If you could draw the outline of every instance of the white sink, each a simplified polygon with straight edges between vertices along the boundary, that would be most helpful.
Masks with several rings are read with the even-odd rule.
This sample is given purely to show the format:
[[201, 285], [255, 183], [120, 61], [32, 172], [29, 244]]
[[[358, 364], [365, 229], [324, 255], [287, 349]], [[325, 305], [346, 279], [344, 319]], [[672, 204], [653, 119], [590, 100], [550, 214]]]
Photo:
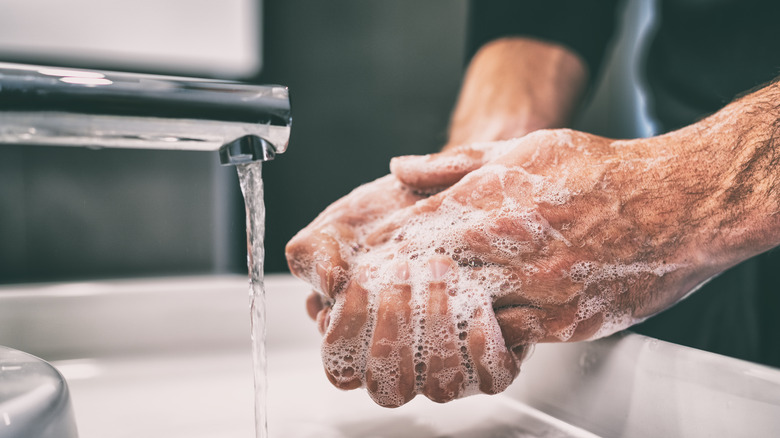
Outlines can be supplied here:
[[77, 429], [66, 382], [58, 371], [49, 364], [36, 357], [20, 351], [0, 346], [0, 438], [77, 438]]
[[[695, 436], [777, 436], [780, 431], [780, 374], [778, 370], [633, 335], [620, 335], [596, 342], [540, 346], [524, 366], [519, 378], [503, 395], [475, 396], [439, 406], [421, 396], [397, 410], [376, 407], [364, 391], [341, 392], [329, 384], [320, 365], [319, 335], [303, 309], [307, 286], [285, 275], [267, 277], [269, 392], [269, 429], [271, 437], [490, 437]], [[125, 437], [253, 437], [253, 390], [249, 338], [248, 285], [243, 276], [154, 279], [8, 287], [0, 288], [0, 344], [23, 350], [53, 362], [69, 383], [80, 438]]]

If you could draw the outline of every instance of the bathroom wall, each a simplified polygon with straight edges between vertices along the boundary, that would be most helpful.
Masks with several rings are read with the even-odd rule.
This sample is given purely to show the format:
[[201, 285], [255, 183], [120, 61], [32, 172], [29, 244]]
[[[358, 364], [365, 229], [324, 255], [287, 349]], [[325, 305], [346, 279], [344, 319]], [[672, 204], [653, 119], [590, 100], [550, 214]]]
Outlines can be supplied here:
[[[206, 68], [207, 63], [167, 64], [156, 55], [139, 61], [125, 51], [110, 57], [105, 47], [89, 56], [75, 49], [63, 52], [10, 45], [7, 31], [0, 31], [0, 60], [209, 76], [233, 77], [260, 83], [278, 83], [290, 86], [293, 112], [293, 130], [288, 152], [264, 166], [267, 210], [266, 267], [269, 272], [285, 271], [284, 244], [322, 209], [357, 186], [386, 174], [392, 155], [435, 152], [445, 140], [448, 117], [455, 100], [464, 64], [463, 54], [468, 3], [464, 0], [392, 1], [334, 0], [266, 0], [256, 12], [257, 59], [239, 62], [229, 72]], [[100, 150], [0, 146], [0, 282], [215, 272], [245, 272], [244, 213], [233, 168], [220, 168], [213, 153]], [[581, 123], [602, 134], [628, 136], [642, 133], [634, 121], [605, 119], [603, 109], [615, 114], [622, 106], [638, 104], [633, 85], [602, 80], [604, 90], [595, 96]], [[182, 26], [195, 21], [187, 11], [166, 16], [170, 38], [177, 39]], [[188, 53], [208, 52], [201, 37], [192, 37]], [[64, 10], [55, 8], [65, 21], [76, 20], [85, 9]], [[127, 35], [144, 26], [115, 26]], [[613, 63], [629, 68], [633, 59], [617, 58]], [[220, 31], [201, 26], [214, 39]], [[253, 73], [252, 65], [263, 64], [262, 73]], [[152, 33], [159, 42], [166, 39], [165, 33]]]
[[[244, 245], [236, 244], [243, 229], [243, 216], [235, 215], [232, 194], [238, 191], [234, 168], [220, 168], [216, 154], [184, 152], [37, 147], [0, 145], [0, 283], [234, 271], [245, 265]], [[254, 76], [261, 65], [262, 5], [259, 0], [112, 0], [75, 0], [64, 2], [57, 0], [3, 0], [0, 18], [0, 61], [233, 79]]]
[[[216, 207], [224, 201], [217, 191], [221, 171], [214, 162], [216, 157], [193, 152], [161, 151], [90, 150], [80, 148], [26, 147], [0, 145], [0, 282], [38, 281], [203, 272], [215, 271], [218, 262], [218, 237], [226, 235], [229, 229], [219, 230], [214, 226], [221, 218]], [[240, 220], [233, 230], [241, 230]]]
[[0, 19], [0, 61], [18, 61], [41, 62], [83, 66], [94, 65], [122, 70], [164, 71], [195, 76], [240, 77], [254, 74], [261, 66], [261, 18], [262, 0], [67, 0], [2, 0]]

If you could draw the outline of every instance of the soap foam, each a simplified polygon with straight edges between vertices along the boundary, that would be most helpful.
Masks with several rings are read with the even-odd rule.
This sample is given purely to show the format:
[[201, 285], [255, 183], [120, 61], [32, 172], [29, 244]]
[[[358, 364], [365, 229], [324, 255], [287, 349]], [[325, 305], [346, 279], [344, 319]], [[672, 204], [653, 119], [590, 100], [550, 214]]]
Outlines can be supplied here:
[[[603, 315], [603, 323], [589, 339], [598, 339], [629, 327], [642, 321], [625, 312], [618, 313], [611, 310], [610, 305], [616, 296], [626, 292], [628, 286], [639, 276], [643, 274], [661, 277], [682, 267], [678, 264], [660, 263], [647, 263], [613, 264], [585, 261], [574, 263], [564, 275], [568, 276], [573, 283], [583, 284], [585, 288], [592, 285], [597, 285], [598, 294], [594, 296], [581, 297], [575, 321], [570, 328], [572, 330], [560, 334], [559, 339], [564, 340], [569, 339], [579, 323], [599, 313]], [[601, 282], [608, 282], [613, 287], [598, 287]], [[622, 280], [622, 282], [613, 283], [617, 280]]]
[[[490, 386], [486, 391], [496, 393], [505, 389], [515, 376], [506, 359], [518, 360], [508, 352], [492, 306], [497, 298], [511, 294], [520, 294], [541, 270], [535, 264], [514, 262], [523, 255], [546, 249], [553, 240], [572, 246], [561, 232], [553, 227], [535, 207], [521, 204], [507, 195], [498, 209], [477, 209], [469, 202], [462, 203], [452, 196], [447, 196], [431, 211], [408, 217], [406, 210], [399, 210], [376, 222], [369, 222], [354, 229], [354, 241], [361, 243], [370, 232], [387, 226], [392, 231], [388, 239], [366, 250], [354, 251], [352, 243], [342, 241], [342, 257], [350, 267], [347, 277], [365, 290], [368, 318], [356, 337], [351, 339], [340, 338], [323, 343], [322, 354], [326, 370], [338, 382], [346, 384], [358, 377], [365, 386], [368, 369], [376, 384], [371, 395], [381, 405], [398, 406], [405, 402], [398, 386], [403, 370], [399, 369], [404, 349], [411, 348], [415, 393], [424, 393], [430, 379], [435, 379], [443, 391], [460, 380], [451, 396], [455, 397], [479, 393], [481, 384]], [[676, 269], [677, 265], [636, 263], [630, 264], [608, 264], [581, 260], [561, 274], [581, 289], [576, 298], [578, 307], [573, 323], [553, 335], [563, 341], [571, 339], [579, 323], [601, 312], [605, 320], [594, 336], [601, 336], [626, 327], [633, 322], [629, 316], [609, 313], [610, 303], [621, 290], [612, 290], [604, 296], [584, 297], [586, 288], [600, 283], [631, 279], [642, 274], [661, 276]], [[529, 174], [525, 170], [489, 165], [468, 174], [463, 180], [467, 183], [479, 183], [480, 178], [504, 181], [520, 178], [527, 182], [536, 201], [557, 205], [567, 202], [572, 193], [565, 188], [565, 184]], [[392, 294], [400, 284], [411, 289], [410, 317], [397, 319], [398, 337], [393, 340], [376, 340], [372, 338], [376, 323], [375, 315], [384, 294]], [[469, 344], [469, 334], [476, 326], [485, 334], [484, 354], [477, 363]], [[528, 233], [522, 237], [501, 235], [491, 225], [501, 220], [509, 221]], [[336, 297], [327, 336], [344, 321], [344, 301]], [[431, 288], [436, 285], [446, 294], [446, 306], [441, 309], [431, 308]], [[467, 236], [476, 236], [490, 246], [489, 254], [475, 252]], [[373, 342], [381, 343], [392, 351], [387, 357], [375, 357], [370, 354]], [[545, 336], [542, 322], [531, 316], [527, 321], [529, 332]], [[485, 255], [513, 261], [512, 270]], [[491, 382], [481, 382], [477, 368], [486, 369]], [[433, 262], [448, 264], [445, 273], [431, 267]], [[449, 365], [432, 368], [433, 361]], [[406, 266], [399, 275], [399, 263]]]

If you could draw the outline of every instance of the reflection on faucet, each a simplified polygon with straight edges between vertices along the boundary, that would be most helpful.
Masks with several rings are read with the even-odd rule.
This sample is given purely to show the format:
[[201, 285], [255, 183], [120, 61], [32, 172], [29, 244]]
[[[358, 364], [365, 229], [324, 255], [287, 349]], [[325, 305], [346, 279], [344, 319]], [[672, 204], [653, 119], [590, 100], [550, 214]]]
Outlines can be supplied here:
[[288, 90], [282, 86], [257, 86], [225, 81], [111, 72], [89, 71], [0, 63], [0, 143], [150, 149], [220, 151], [221, 164], [239, 164], [252, 161], [273, 159], [274, 155], [285, 151], [289, 140], [291, 120]]

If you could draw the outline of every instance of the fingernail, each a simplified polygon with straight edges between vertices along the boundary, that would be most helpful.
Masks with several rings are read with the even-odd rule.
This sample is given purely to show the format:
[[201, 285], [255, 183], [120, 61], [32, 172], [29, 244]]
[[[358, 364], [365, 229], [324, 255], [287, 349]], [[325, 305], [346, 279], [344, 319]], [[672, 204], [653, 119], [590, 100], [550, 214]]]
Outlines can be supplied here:
[[448, 262], [438, 259], [432, 259], [429, 263], [431, 271], [432, 276], [434, 280], [440, 280], [446, 275], [450, 268], [450, 264]]
[[400, 156], [392, 158], [390, 162], [390, 167], [391, 173], [396, 174], [396, 172], [407, 170], [410, 166], [413, 167], [423, 165], [427, 163], [430, 159], [430, 155], [407, 155], [405, 156]]
[[395, 274], [397, 278], [402, 281], [407, 281], [410, 275], [408, 263], [404, 261], [399, 263], [395, 267]]
[[391, 159], [391, 164], [393, 163], [400, 164], [404, 164], [417, 161], [423, 161], [428, 159], [429, 155], [405, 155], [403, 156], [396, 156]]

